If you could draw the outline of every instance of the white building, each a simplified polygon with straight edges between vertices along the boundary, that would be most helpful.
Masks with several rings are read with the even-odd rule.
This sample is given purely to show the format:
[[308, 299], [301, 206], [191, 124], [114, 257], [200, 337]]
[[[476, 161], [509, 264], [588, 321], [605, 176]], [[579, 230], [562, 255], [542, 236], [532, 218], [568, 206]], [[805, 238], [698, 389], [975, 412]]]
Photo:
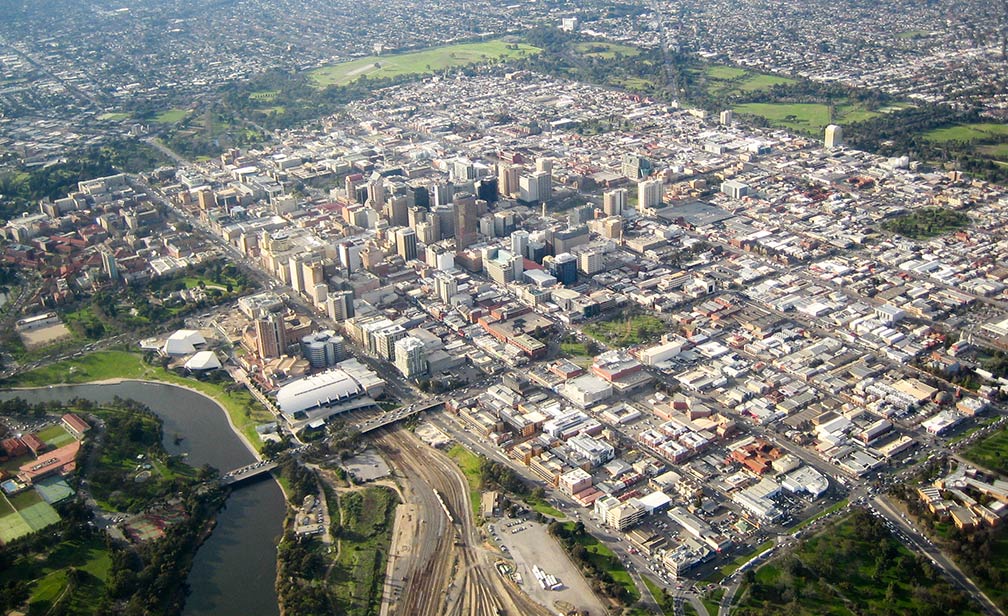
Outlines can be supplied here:
[[423, 341], [416, 337], [412, 336], [407, 336], [395, 342], [394, 346], [395, 350], [395, 364], [397, 369], [407, 378], [415, 378], [427, 373], [428, 368], [426, 358], [426, 354]]

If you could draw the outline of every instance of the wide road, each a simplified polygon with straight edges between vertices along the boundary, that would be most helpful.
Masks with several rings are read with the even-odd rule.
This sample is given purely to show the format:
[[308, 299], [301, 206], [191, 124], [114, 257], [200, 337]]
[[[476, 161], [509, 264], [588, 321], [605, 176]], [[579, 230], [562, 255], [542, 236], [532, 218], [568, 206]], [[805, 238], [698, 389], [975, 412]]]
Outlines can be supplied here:
[[953, 562], [944, 555], [930, 540], [925, 537], [912, 525], [908, 523], [896, 509], [891, 506], [885, 497], [877, 496], [870, 501], [874, 510], [900, 529], [906, 538], [910, 548], [926, 555], [938, 569], [945, 573], [951, 579], [963, 590], [979, 602], [986, 614], [1004, 616], [1004, 612], [998, 608], [976, 584]]

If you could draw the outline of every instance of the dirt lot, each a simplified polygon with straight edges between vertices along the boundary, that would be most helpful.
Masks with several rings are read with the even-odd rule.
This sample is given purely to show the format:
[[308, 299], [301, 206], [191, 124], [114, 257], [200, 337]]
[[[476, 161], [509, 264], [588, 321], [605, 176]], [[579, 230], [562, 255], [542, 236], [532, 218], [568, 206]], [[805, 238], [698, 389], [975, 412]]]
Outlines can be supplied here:
[[65, 337], [71, 336], [71, 333], [64, 324], [60, 323], [55, 325], [30, 331], [22, 332], [19, 334], [26, 349], [31, 350], [45, 346]]
[[[593, 616], [605, 614], [602, 604], [560, 546], [548, 533], [545, 525], [523, 520], [518, 524], [511, 527], [506, 526], [516, 521], [505, 516], [492, 524], [497, 537], [495, 542], [506, 547], [508, 554], [512, 556], [517, 571], [521, 576], [523, 590], [539, 603], [555, 610], [554, 601], [565, 601]], [[563, 587], [559, 590], [544, 590], [532, 572], [533, 564], [556, 577]], [[518, 528], [522, 529], [513, 533]]]

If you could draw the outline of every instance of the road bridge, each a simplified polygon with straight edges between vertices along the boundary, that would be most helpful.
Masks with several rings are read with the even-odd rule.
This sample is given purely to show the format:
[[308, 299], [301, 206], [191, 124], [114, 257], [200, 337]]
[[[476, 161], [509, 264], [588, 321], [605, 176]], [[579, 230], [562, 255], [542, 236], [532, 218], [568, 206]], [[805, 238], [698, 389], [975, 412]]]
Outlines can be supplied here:
[[357, 430], [360, 434], [365, 434], [372, 431], [392, 424], [399, 421], [416, 415], [422, 412], [441, 409], [444, 405], [444, 400], [434, 400], [430, 401], [414, 404], [389, 411], [367, 420], [360, 423], [355, 426]]
[[220, 483], [223, 486], [232, 486], [270, 472], [278, 467], [278, 463], [271, 461], [261, 461], [238, 468], [228, 472], [221, 476]]

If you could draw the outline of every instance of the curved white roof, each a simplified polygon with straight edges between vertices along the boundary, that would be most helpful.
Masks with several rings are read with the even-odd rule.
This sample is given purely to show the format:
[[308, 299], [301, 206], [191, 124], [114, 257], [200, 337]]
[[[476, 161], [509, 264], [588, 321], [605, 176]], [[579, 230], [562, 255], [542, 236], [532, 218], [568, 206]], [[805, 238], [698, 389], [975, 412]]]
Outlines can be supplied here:
[[185, 364], [185, 368], [192, 370], [208, 370], [222, 368], [221, 362], [213, 351], [201, 351], [192, 356]]
[[364, 390], [360, 383], [346, 372], [340, 369], [332, 369], [321, 373], [300, 379], [281, 387], [277, 394], [277, 400], [280, 410], [286, 415], [292, 415], [298, 412], [342, 402], [356, 397], [363, 394]]
[[180, 355], [189, 354], [195, 352], [196, 345], [206, 344], [205, 338], [197, 330], [179, 330], [169, 336], [163, 348], [164, 353], [170, 355]]

